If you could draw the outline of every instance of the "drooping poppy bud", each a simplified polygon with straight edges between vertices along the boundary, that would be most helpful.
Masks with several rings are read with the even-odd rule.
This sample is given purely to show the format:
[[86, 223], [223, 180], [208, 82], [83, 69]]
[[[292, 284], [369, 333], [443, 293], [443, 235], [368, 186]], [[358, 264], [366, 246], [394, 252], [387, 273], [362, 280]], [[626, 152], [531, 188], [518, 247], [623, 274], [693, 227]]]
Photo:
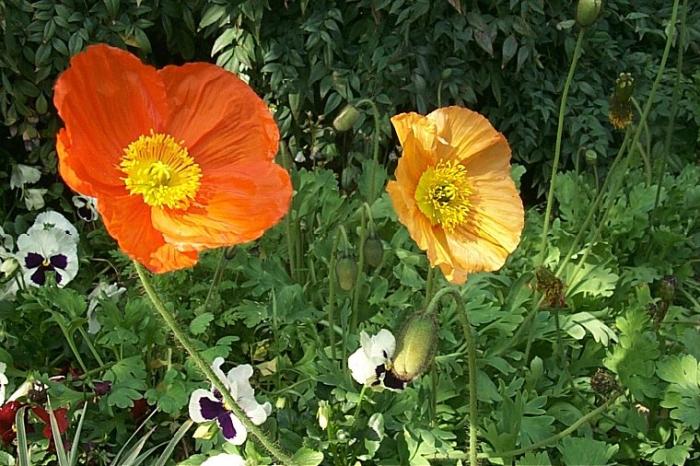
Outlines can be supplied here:
[[366, 240], [363, 248], [364, 258], [365, 262], [370, 266], [375, 268], [380, 266], [383, 260], [384, 249], [381, 241], [377, 238], [371, 237]]
[[346, 105], [334, 120], [333, 123], [334, 128], [338, 131], [341, 132], [349, 131], [354, 125], [360, 117], [360, 113], [358, 109], [352, 105]]
[[354, 260], [349, 257], [343, 257], [336, 263], [336, 274], [338, 283], [341, 289], [348, 292], [354, 288], [357, 276], [357, 266]]
[[583, 27], [587, 27], [593, 24], [598, 17], [602, 9], [602, 0], [579, 0], [576, 12], [576, 20], [579, 25]]
[[[391, 375], [404, 384], [409, 382], [423, 374], [433, 361], [438, 339], [437, 333], [438, 327], [434, 316], [420, 311], [410, 317], [402, 329], [397, 344], [397, 351], [392, 363]], [[385, 385], [389, 382], [390, 377], [385, 377]]]

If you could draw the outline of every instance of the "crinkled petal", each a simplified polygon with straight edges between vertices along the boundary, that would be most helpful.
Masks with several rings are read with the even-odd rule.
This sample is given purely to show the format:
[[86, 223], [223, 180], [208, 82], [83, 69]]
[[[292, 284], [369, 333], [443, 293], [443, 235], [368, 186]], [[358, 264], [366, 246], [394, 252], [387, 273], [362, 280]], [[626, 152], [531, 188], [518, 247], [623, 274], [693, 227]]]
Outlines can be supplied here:
[[367, 355], [363, 347], [361, 347], [348, 357], [348, 367], [351, 372], [352, 378], [359, 383], [364, 385], [369, 384], [376, 378], [376, 365], [374, 365], [372, 361]]
[[85, 195], [95, 196], [99, 193], [111, 193], [115, 187], [123, 186], [121, 171], [118, 163], [126, 146], [143, 134], [162, 131], [169, 112], [164, 83], [154, 68], [144, 64], [135, 56], [125, 51], [102, 44], [91, 46], [71, 59], [69, 68], [59, 76], [54, 89], [54, 103], [66, 127], [60, 136], [58, 147], [60, 170], [70, 187]]
[[217, 421], [225, 440], [235, 445], [242, 445], [247, 438], [247, 429], [235, 415], [229, 413], [219, 417]]
[[185, 211], [180, 210], [153, 208], [153, 225], [165, 235], [166, 241], [180, 248], [189, 247], [196, 249], [211, 248], [235, 245], [257, 239], [268, 229], [277, 223], [288, 212], [292, 191], [291, 183], [288, 173], [281, 167], [270, 162], [260, 161], [238, 165], [229, 171], [205, 172], [198, 197], [200, 204]]
[[184, 141], [191, 155], [204, 167], [223, 169], [239, 163], [262, 160], [272, 161], [278, 149], [279, 133], [273, 118], [265, 104], [250, 87], [233, 74], [217, 66], [206, 63], [191, 63], [183, 66], [169, 66], [159, 71], [166, 87], [171, 112], [167, 125], [167, 132], [177, 139]]
[[189, 415], [193, 422], [200, 423], [211, 421], [217, 418], [218, 413], [210, 413], [202, 406], [203, 402], [206, 406], [208, 400], [209, 403], [222, 403], [214, 395], [212, 392], [204, 389], [195, 389], [190, 396], [189, 406], [188, 404]]

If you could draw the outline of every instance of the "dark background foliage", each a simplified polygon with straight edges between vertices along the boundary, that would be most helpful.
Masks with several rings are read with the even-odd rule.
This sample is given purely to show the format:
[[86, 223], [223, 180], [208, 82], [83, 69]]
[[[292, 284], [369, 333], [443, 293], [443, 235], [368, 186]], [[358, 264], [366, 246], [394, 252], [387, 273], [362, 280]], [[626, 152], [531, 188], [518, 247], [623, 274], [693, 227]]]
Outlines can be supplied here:
[[[329, 165], [343, 175], [344, 187], [353, 187], [373, 129], [368, 119], [355, 134], [336, 135], [330, 122], [345, 103], [364, 97], [373, 98], [385, 116], [404, 111], [428, 112], [441, 105], [465, 105], [483, 113], [509, 138], [515, 161], [528, 167], [522, 186], [530, 202], [541, 195], [550, 170], [559, 96], [575, 41], [574, 2], [530, 0], [451, 2], [446, 0], [270, 1], [181, 1], [169, 0], [40, 1], [0, 0], [0, 25], [3, 35], [0, 52], [1, 167], [8, 167], [8, 159], [42, 161], [48, 174], [54, 171], [53, 137], [59, 124], [51, 102], [53, 81], [73, 55], [91, 43], [104, 42], [128, 48], [157, 66], [192, 60], [212, 60], [229, 70], [243, 74], [273, 107], [293, 157], [301, 151], [309, 165]], [[648, 92], [663, 48], [662, 20], [669, 17], [670, 4], [659, 0], [606, 2], [605, 12], [587, 37], [584, 52], [572, 88], [563, 151], [564, 163], [572, 167], [585, 149], [595, 150], [603, 167], [610, 156], [608, 146], [622, 138], [607, 124], [607, 100], [619, 72], [631, 72], [636, 79], [638, 98]], [[700, 117], [697, 66], [700, 10], [690, 1], [688, 49], [678, 113], [677, 126], [684, 152], [672, 154], [672, 163], [679, 167], [696, 152]], [[669, 111], [672, 86], [664, 86], [649, 124], [654, 135], [662, 134]], [[672, 61], [664, 79], [672, 84], [676, 73]], [[392, 134], [387, 119], [382, 131]]]

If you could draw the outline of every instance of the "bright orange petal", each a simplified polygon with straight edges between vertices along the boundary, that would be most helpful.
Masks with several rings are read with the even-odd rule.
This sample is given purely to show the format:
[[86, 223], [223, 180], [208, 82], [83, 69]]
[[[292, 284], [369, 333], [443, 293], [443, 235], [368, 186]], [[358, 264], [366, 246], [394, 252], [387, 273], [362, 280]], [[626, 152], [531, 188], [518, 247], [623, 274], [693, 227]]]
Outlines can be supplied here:
[[97, 191], [110, 190], [123, 184], [121, 178], [123, 174], [117, 166], [125, 147], [143, 133], [161, 130], [168, 112], [164, 86], [155, 69], [142, 63], [133, 55], [125, 51], [105, 45], [94, 45], [73, 57], [67, 70], [59, 76], [54, 89], [54, 103], [65, 125], [65, 133], [62, 137], [63, 151], [59, 164], [68, 165], [60, 171], [70, 177], [74, 175]]
[[278, 148], [279, 133], [273, 118], [265, 104], [250, 87], [233, 74], [211, 64], [203, 63], [192, 63], [180, 67], [170, 66], [158, 71], [166, 86], [171, 112], [167, 127], [167, 132], [177, 139], [184, 141], [190, 153], [203, 168], [222, 168], [237, 163], [245, 163], [251, 160], [273, 160]]
[[142, 197], [129, 195], [124, 191], [121, 196], [98, 199], [98, 209], [107, 230], [117, 241], [121, 249], [131, 258], [141, 263], [156, 274], [192, 266], [196, 263], [197, 255], [192, 252], [179, 252], [173, 246], [166, 244], [162, 233], [154, 228], [151, 221], [151, 208], [144, 203]]
[[73, 190], [84, 195], [95, 197], [97, 194], [90, 183], [86, 182], [84, 177], [77, 174], [79, 173], [83, 174], [86, 170], [78, 158], [74, 159], [72, 164], [67, 162], [70, 155], [70, 141], [64, 128], [58, 131], [56, 139], [56, 147], [59, 163], [59, 173], [67, 185]]
[[292, 193], [291, 181], [287, 172], [282, 167], [267, 161], [238, 163], [234, 170], [210, 171], [205, 173], [198, 198], [198, 205], [184, 211], [169, 209], [152, 209], [154, 227], [163, 233], [167, 242], [181, 249], [193, 248], [198, 249], [233, 245], [257, 239], [268, 229], [274, 225], [287, 213]]

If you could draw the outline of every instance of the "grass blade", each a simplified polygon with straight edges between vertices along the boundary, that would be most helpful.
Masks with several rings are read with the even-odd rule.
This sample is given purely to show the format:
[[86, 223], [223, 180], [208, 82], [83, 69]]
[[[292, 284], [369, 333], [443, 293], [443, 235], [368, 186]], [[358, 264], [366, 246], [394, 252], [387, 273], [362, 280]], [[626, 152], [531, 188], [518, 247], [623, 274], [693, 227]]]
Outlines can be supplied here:
[[60, 466], [71, 466], [68, 460], [58, 424], [52, 407], [51, 406], [50, 400], [48, 400], [48, 411], [53, 441], [56, 451], [59, 463]]
[[180, 427], [173, 437], [169, 442], [164, 450], [158, 459], [152, 466], [165, 466], [167, 461], [170, 457], [176, 446], [179, 442], [193, 425], [193, 421], [188, 420]]
[[26, 407], [22, 407], [16, 412], [15, 423], [17, 431], [17, 443], [18, 462], [19, 466], [30, 466], [30, 460], [26, 432], [26, 427], [24, 422]]
[[74, 437], [69, 460], [69, 464], [72, 466], [76, 464], [77, 459], [79, 442], [83, 424], [85, 417], [87, 409], [87, 404], [86, 402], [81, 413], [79, 421]]
[[123, 454], [127, 447], [136, 436], [145, 426], [148, 421], [155, 415], [158, 410], [154, 409], [152, 413], [146, 418], [136, 430], [129, 438], [119, 451], [113, 460], [110, 464], [110, 466], [116, 466], [119, 464], [119, 460], [122, 454]]

